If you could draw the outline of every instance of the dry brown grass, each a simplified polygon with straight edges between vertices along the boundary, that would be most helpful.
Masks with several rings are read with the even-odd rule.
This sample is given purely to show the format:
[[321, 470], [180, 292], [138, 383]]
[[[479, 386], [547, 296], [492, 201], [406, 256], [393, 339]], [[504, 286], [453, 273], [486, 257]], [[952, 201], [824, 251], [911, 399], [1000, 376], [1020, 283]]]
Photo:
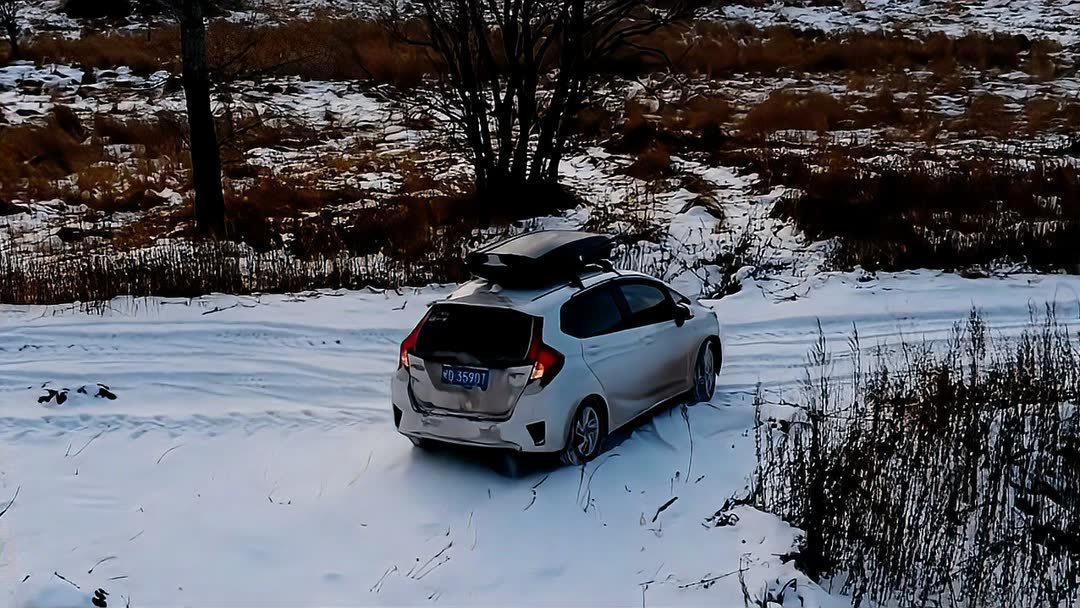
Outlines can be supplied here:
[[126, 33], [106, 31], [86, 31], [81, 37], [72, 39], [59, 35], [43, 35], [35, 37], [26, 44], [24, 52], [26, 57], [39, 63], [65, 63], [90, 68], [109, 69], [127, 65], [136, 74], [145, 75], [163, 69], [179, 74], [179, 37], [176, 28], [160, 28], [153, 31], [149, 38], [143, 33]]
[[[971, 136], [1004, 138], [1014, 134], [1018, 117], [1006, 98], [986, 93], [978, 94], [970, 98], [963, 114], [949, 121], [934, 108], [930, 98], [933, 92], [910, 83], [912, 87], [901, 100], [888, 88], [881, 88], [874, 95], [852, 94], [837, 96], [819, 92], [784, 89], [775, 91], [765, 100], [750, 108], [739, 126], [739, 133], [745, 137], [758, 137], [786, 130], [813, 131], [820, 133], [841, 129], [887, 129], [891, 138], [933, 140], [943, 128]], [[1030, 103], [1025, 111], [1031, 132], [1039, 132], [1065, 121], [1065, 107], [1054, 99], [1041, 98]]]
[[307, 214], [358, 200], [361, 195], [344, 188], [326, 188], [300, 180], [283, 179], [271, 174], [265, 174], [254, 180], [253, 186], [230, 181], [226, 188], [226, 228], [228, 238], [246, 243], [258, 251], [266, 251], [278, 248], [283, 244], [282, 234], [287, 232], [287, 224]]
[[[257, 178], [248, 183], [226, 180], [226, 227], [228, 240], [245, 243], [260, 253], [280, 248], [283, 244], [283, 235], [289, 234], [293, 226], [308, 214], [329, 209], [344, 202], [352, 202], [360, 196], [356, 193], [341, 189], [322, 188], [304, 179], [285, 179], [275, 176], [265, 169], [257, 169]], [[113, 241], [113, 246], [121, 251], [145, 247], [165, 235], [192, 236], [194, 216], [189, 197], [184, 204], [146, 213], [120, 228]]]
[[[319, 80], [368, 80], [410, 88], [439, 73], [439, 65], [427, 49], [396, 40], [377, 23], [358, 19], [322, 19], [290, 21], [280, 25], [260, 26], [216, 20], [210, 27], [208, 44], [212, 71], [219, 80], [267, 76], [296, 76]], [[27, 45], [26, 56], [39, 62], [59, 62], [101, 69], [129, 66], [135, 73], [144, 74], [163, 69], [179, 74], [179, 38], [176, 27], [155, 28], [148, 37], [145, 33], [88, 32], [76, 39], [48, 35], [35, 38]], [[409, 23], [405, 28], [422, 36], [419, 25]]]
[[[1041, 78], [1051, 78], [1058, 69], [1051, 54], [1061, 49], [1054, 42], [1000, 34], [970, 33], [956, 39], [940, 33], [918, 36], [892, 32], [851, 32], [833, 35], [781, 26], [761, 30], [745, 24], [695, 23], [669, 26], [635, 41], [637, 45], [658, 50], [660, 55], [630, 48], [601, 63], [599, 71], [634, 76], [672, 68], [681, 73], [715, 76], [739, 72], [766, 74], [818, 72], [895, 72], [926, 65], [943, 74], [962, 66], [985, 70], [1022, 68]], [[220, 79], [262, 75], [289, 75], [321, 80], [366, 80], [409, 88], [442, 73], [442, 65], [427, 48], [402, 42], [374, 21], [323, 17], [264, 26], [222, 21], [212, 23], [209, 40], [212, 68]], [[39, 36], [26, 45], [30, 59], [105, 68], [127, 65], [140, 74], [163, 68], [178, 73], [179, 39], [174, 27], [161, 27], [147, 36], [143, 33], [91, 32], [74, 41], [57, 36]], [[419, 21], [403, 25], [410, 36], [423, 40], [425, 32]]]
[[1062, 118], [1066, 126], [1073, 131], [1080, 129], [1080, 103], [1071, 100], [1070, 102], [1064, 103], [1061, 110], [1062, 114]]
[[664, 119], [665, 124], [672, 128], [681, 129], [700, 133], [723, 128], [730, 120], [734, 111], [731, 104], [726, 98], [714, 96], [699, 95], [689, 99], [683, 108], [665, 114]]
[[138, 156], [149, 158], [169, 157], [175, 159], [180, 159], [186, 150], [187, 134], [186, 121], [182, 117], [169, 112], [159, 112], [155, 116], [147, 118], [131, 118], [123, 119], [106, 115], [94, 115], [94, 135], [111, 144], [117, 144], [137, 147]]
[[[96, 116], [92, 128], [87, 128], [67, 106], [58, 105], [54, 107], [44, 125], [27, 124], [0, 129], [0, 199], [43, 200], [58, 198], [74, 204], [83, 203], [107, 213], [140, 209], [152, 204], [145, 194], [147, 188], [161, 189], [185, 170], [187, 163], [181, 126], [174, 118], [162, 115], [152, 118], [123, 120], [107, 116]], [[105, 145], [124, 144], [132, 147], [133, 161], [119, 165], [106, 151]], [[74, 176], [74, 182], [69, 184], [68, 176]]]
[[[242, 24], [218, 23], [211, 31], [211, 57], [235, 58], [233, 69], [242, 75], [246, 73], [265, 73], [277, 75], [293, 75], [316, 80], [369, 80], [380, 83], [389, 83], [402, 87], [412, 87], [439, 73], [439, 63], [426, 48], [402, 42], [390, 34], [378, 23], [356, 19], [319, 19], [300, 21], [290, 21], [280, 26], [254, 28]], [[419, 38], [424, 38], [423, 28], [416, 22], [402, 26], [406, 31]], [[250, 49], [242, 54], [239, 49]]]
[[1051, 80], [1056, 77], [1059, 69], [1056, 63], [1049, 54], [1056, 49], [1041, 44], [1032, 47], [1024, 64], [1024, 70], [1039, 80], [1046, 81]]
[[[438, 182], [409, 158], [384, 162], [402, 177], [401, 193], [384, 199], [362, 191], [322, 185], [317, 171], [301, 175], [276, 174], [265, 168], [249, 166], [252, 175], [243, 180], [227, 180], [226, 185], [226, 226], [228, 239], [247, 244], [257, 252], [269, 252], [287, 247], [290, 254], [305, 259], [345, 254], [356, 255], [393, 252], [395, 256], [431, 254], [426, 248], [439, 241], [438, 233], [458, 227], [476, 227], [481, 216], [477, 200], [457, 182]], [[191, 236], [193, 217], [190, 203], [144, 214], [118, 230], [113, 242], [114, 247], [124, 250], [145, 247], [164, 235]], [[367, 164], [371, 159], [352, 159]]]
[[1035, 97], [1028, 100], [1024, 106], [1024, 114], [1026, 121], [1028, 131], [1033, 133], [1047, 130], [1061, 113], [1062, 106], [1057, 100], [1046, 97]]
[[677, 71], [707, 76], [716, 76], [736, 72], [750, 72], [764, 74], [849, 71], [861, 72], [892, 71], [944, 62], [985, 70], [1018, 68], [1030, 60], [1033, 69], [1044, 71], [1053, 67], [1050, 54], [1061, 48], [1055, 42], [1040, 40], [1032, 42], [1023, 37], [1001, 34], [970, 33], [955, 39], [939, 32], [919, 37], [892, 32], [854, 32], [832, 35], [780, 26], [760, 30], [747, 25], [697, 22], [689, 25], [670, 26], [639, 40], [640, 45], [660, 51], [665, 58], [629, 50], [612, 59], [604, 67], [606, 71], [630, 75], [667, 69], [669, 59]]
[[571, 120], [570, 132], [587, 141], [601, 141], [609, 138], [618, 119], [615, 113], [599, 105], [591, 105], [577, 111]]
[[152, 160], [137, 160], [122, 164], [104, 162], [88, 166], [78, 173], [73, 186], [63, 186], [58, 194], [62, 200], [73, 205], [83, 204], [106, 218], [116, 213], [145, 211], [161, 205], [167, 201], [153, 193], [181, 183], [187, 178], [178, 164], [156, 162]]
[[728, 140], [727, 129], [734, 111], [727, 98], [700, 95], [683, 102], [665, 102], [654, 110], [638, 101], [628, 101], [621, 115], [608, 111], [592, 113], [595, 120], [581, 136], [586, 139], [593, 134], [601, 134], [607, 148], [614, 152], [633, 155], [637, 160], [633, 172], [658, 176], [666, 171], [667, 162], [663, 161], [664, 155], [674, 151], [689, 150], [716, 150]]
[[64, 14], [75, 19], [122, 19], [131, 15], [134, 7], [131, 0], [66, 0], [62, 4], [61, 9]]
[[246, 152], [256, 148], [295, 149], [309, 148], [337, 135], [333, 129], [318, 129], [301, 119], [285, 116], [264, 116], [257, 113], [244, 110], [230, 110], [217, 117], [217, 133], [221, 148], [222, 159], [225, 173], [230, 177], [236, 179], [256, 176], [246, 164]]
[[850, 114], [845, 104], [831, 95], [818, 92], [800, 93], [782, 89], [771, 93], [768, 98], [752, 108], [742, 120], [740, 131], [746, 136], [762, 135], [782, 130], [803, 130], [824, 132], [835, 129], [844, 121], [849, 119]]
[[963, 115], [951, 122], [949, 126], [953, 130], [975, 135], [988, 135], [993, 137], [1004, 138], [1009, 137], [1015, 128], [1017, 117], [1016, 113], [1008, 109], [1008, 100], [1003, 97], [987, 93], [981, 93], [971, 99]]
[[774, 207], [773, 215], [791, 220], [812, 239], [839, 238], [839, 246], [833, 250], [831, 262], [837, 267], [897, 270], [915, 268], [961, 269], [1004, 262], [1021, 263], [1041, 271], [1064, 269], [1075, 272], [1080, 261], [1075, 239], [1080, 238], [1080, 172], [1069, 164], [1056, 161], [1012, 162], [980, 158], [931, 165], [912, 158], [866, 164], [855, 160], [847, 149], [832, 148], [811, 156], [782, 154], [750, 159], [750, 168], [762, 176], [765, 189], [781, 184], [795, 189]]
[[671, 155], [666, 146], [656, 145], [645, 149], [639, 153], [634, 161], [626, 170], [627, 174], [640, 180], [654, 180], [669, 174], [671, 166]]
[[100, 147], [84, 144], [85, 133], [81, 124], [70, 110], [61, 106], [54, 110], [44, 125], [24, 125], [0, 129], [0, 199], [28, 198], [39, 200], [53, 198], [58, 190], [57, 180], [80, 171], [103, 156]]

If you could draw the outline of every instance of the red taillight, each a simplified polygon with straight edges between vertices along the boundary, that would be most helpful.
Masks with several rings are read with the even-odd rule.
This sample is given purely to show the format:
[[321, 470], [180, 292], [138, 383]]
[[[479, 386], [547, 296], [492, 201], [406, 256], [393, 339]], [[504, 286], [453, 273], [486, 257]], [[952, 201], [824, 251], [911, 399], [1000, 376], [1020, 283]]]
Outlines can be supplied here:
[[527, 357], [529, 361], [533, 362], [533, 368], [530, 374], [529, 382], [538, 381], [541, 387], [545, 386], [551, 382], [563, 366], [564, 358], [558, 351], [543, 343], [542, 338], [542, 321], [537, 319], [534, 323], [533, 337]]
[[430, 313], [430, 308], [417, 324], [411, 332], [400, 345], [399, 358], [399, 369], [408, 368], [409, 364], [408, 354], [416, 347], [418, 335], [427, 318]]

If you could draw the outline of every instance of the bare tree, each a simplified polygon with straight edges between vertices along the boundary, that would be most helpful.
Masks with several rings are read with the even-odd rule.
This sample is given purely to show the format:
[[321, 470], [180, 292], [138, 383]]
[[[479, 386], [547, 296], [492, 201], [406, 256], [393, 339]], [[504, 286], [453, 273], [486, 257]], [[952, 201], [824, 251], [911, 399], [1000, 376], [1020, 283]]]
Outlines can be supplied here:
[[0, 0], [0, 25], [7, 37], [11, 48], [11, 57], [17, 60], [21, 56], [18, 40], [19, 30], [17, 16], [17, 12], [22, 0]]
[[142, 12], [149, 14], [151, 9], [164, 11], [176, 19], [179, 24], [181, 37], [182, 80], [186, 101], [186, 110], [190, 135], [190, 150], [195, 198], [195, 225], [199, 235], [222, 239], [225, 235], [225, 209], [223, 188], [221, 155], [211, 103], [211, 83], [207, 44], [206, 14], [215, 0], [143, 0]]
[[463, 134], [474, 165], [476, 191], [481, 195], [512, 191], [523, 186], [557, 182], [559, 166], [569, 134], [570, 121], [585, 100], [599, 62], [622, 50], [658, 54], [640, 44], [642, 37], [685, 15], [685, 4], [674, 0], [657, 7], [642, 0], [416, 0], [424, 34], [417, 36], [396, 4], [391, 4], [383, 17], [388, 28], [402, 40], [429, 47], [445, 68], [446, 84], [438, 111], [450, 118]]

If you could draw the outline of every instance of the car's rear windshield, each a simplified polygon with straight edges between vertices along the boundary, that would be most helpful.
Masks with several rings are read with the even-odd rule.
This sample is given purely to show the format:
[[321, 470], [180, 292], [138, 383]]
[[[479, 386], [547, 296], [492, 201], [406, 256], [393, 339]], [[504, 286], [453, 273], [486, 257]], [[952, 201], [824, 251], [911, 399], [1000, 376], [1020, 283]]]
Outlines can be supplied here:
[[480, 363], [514, 362], [523, 360], [527, 355], [532, 335], [534, 317], [518, 311], [503, 308], [456, 304], [435, 304], [418, 335], [415, 353], [422, 357], [451, 357], [459, 359], [473, 359]]

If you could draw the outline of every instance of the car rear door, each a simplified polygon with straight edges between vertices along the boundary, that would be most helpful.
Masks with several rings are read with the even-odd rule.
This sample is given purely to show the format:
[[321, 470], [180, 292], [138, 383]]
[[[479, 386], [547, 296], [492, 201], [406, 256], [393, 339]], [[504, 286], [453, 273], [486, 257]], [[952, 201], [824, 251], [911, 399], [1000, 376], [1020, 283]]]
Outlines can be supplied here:
[[583, 359], [603, 387], [608, 402], [611, 428], [619, 427], [645, 407], [643, 396], [649, 383], [641, 377], [636, 369], [627, 366], [634, 358], [633, 353], [640, 348], [640, 333], [626, 326], [625, 308], [617, 287], [611, 282], [587, 289], [573, 297], [561, 308], [561, 328], [564, 334], [580, 339]]
[[[419, 330], [415, 350], [410, 356], [410, 389], [414, 403], [426, 410], [442, 414], [494, 418], [503, 418], [509, 416], [527, 384], [533, 363], [526, 359], [538, 318], [508, 308], [451, 303], [435, 304]], [[483, 377], [487, 382], [467, 382], [464, 387], [454, 382]]]
[[637, 346], [626, 354], [625, 363], [626, 369], [632, 369], [640, 380], [638, 387], [642, 394], [635, 400], [642, 405], [636, 415], [658, 403], [678, 395], [688, 388], [689, 356], [694, 347], [686, 342], [691, 333], [681, 331], [676, 322], [675, 303], [666, 287], [655, 282], [642, 279], [620, 280], [616, 285], [624, 307], [624, 333], [631, 337]]

